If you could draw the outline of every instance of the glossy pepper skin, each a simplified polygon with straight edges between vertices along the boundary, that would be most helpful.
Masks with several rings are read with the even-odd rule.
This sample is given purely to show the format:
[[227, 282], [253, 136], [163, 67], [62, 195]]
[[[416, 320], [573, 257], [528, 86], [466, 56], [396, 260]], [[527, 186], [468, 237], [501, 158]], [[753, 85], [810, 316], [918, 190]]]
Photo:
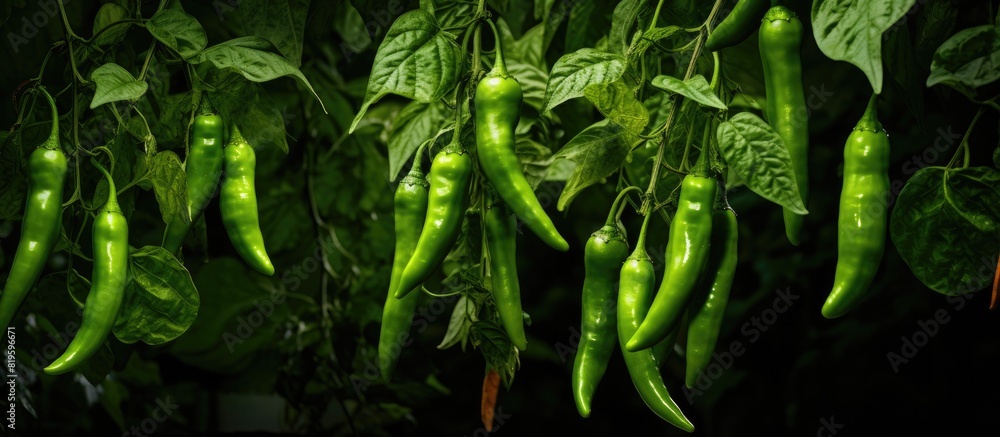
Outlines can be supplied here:
[[399, 183], [394, 196], [395, 249], [388, 294], [384, 306], [378, 347], [380, 372], [386, 382], [390, 381], [403, 346], [407, 343], [416, 307], [419, 300], [419, 293], [413, 293], [401, 299], [396, 299], [394, 295], [401, 276], [416, 247], [428, 206], [428, 184], [420, 165], [421, 154], [418, 152], [410, 171]]
[[838, 258], [833, 288], [822, 308], [823, 317], [832, 318], [844, 315], [863, 298], [874, 278], [883, 257], [887, 225], [890, 182], [888, 174], [889, 158], [889, 141], [886, 133], [877, 119], [875, 96], [873, 96], [864, 115], [848, 138], [844, 152], [844, 182], [841, 196], [838, 226]]
[[485, 229], [490, 261], [490, 272], [493, 297], [502, 323], [512, 344], [519, 350], [525, 350], [527, 345], [523, 321], [523, 316], [517, 272], [516, 241], [517, 233], [515, 216], [508, 211], [502, 203], [488, 208], [484, 218]]
[[605, 372], [617, 342], [616, 326], [617, 320], [615, 304], [616, 300], [616, 287], [621, 267], [628, 255], [628, 245], [616, 223], [613, 207], [608, 223], [592, 234], [586, 243], [584, 252], [585, 278], [582, 295], [582, 319], [580, 339], [574, 363], [572, 378], [574, 397], [579, 414], [583, 417], [589, 417], [591, 410], [591, 400]]
[[187, 207], [190, 221], [186, 223], [168, 223], [162, 247], [174, 254], [179, 250], [192, 225], [200, 216], [218, 188], [223, 168], [224, 156], [225, 126], [221, 116], [214, 114], [202, 114], [195, 116], [188, 155], [186, 159]]
[[224, 148], [224, 165], [225, 173], [220, 192], [220, 206], [223, 223], [229, 237], [238, 254], [255, 270], [266, 275], [273, 275], [274, 268], [266, 251], [262, 234], [260, 229], [255, 188], [255, 174], [256, 156], [253, 148], [243, 137], [234, 125], [229, 142]]
[[521, 165], [515, 153], [515, 140], [514, 133], [520, 117], [520, 108], [523, 98], [520, 84], [506, 71], [501, 48], [498, 42], [496, 62], [493, 69], [478, 83], [475, 98], [475, 130], [478, 159], [484, 173], [502, 199], [525, 225], [549, 246], [561, 251], [568, 251], [568, 243], [559, 233], [539, 202], [523, 173]]
[[713, 178], [689, 174], [683, 180], [676, 214], [670, 224], [669, 237], [665, 253], [665, 269], [660, 287], [647, 317], [626, 345], [628, 350], [635, 351], [652, 347], [676, 329], [699, 284], [707, 265], [712, 232], [712, 213], [718, 182]]
[[430, 190], [426, 217], [414, 252], [400, 277], [400, 281], [394, 294], [396, 298], [402, 298], [406, 296], [428, 279], [441, 264], [458, 239], [468, 204], [468, 192], [474, 163], [469, 153], [455, 140], [437, 154], [432, 163], [429, 176]]
[[39, 88], [51, 107], [52, 117], [52, 124], [49, 136], [43, 144], [31, 153], [28, 164], [29, 179], [20, 239], [3, 292], [0, 296], [0, 326], [8, 328], [22, 303], [33, 288], [46, 263], [60, 235], [64, 181], [67, 169], [67, 160], [59, 145], [58, 113], [53, 99], [43, 88]]
[[619, 292], [617, 310], [618, 335], [622, 353], [631, 378], [640, 396], [649, 408], [660, 417], [675, 426], [687, 432], [693, 432], [694, 426], [684, 415], [680, 408], [672, 398], [662, 378], [656, 356], [652, 348], [631, 352], [623, 346], [632, 337], [647, 314], [655, 283], [655, 271], [646, 251], [644, 243], [646, 223], [644, 224], [636, 248], [624, 263], [620, 272]]
[[93, 269], [91, 279], [91, 289], [85, 301], [81, 325], [64, 353], [43, 370], [48, 374], [55, 375], [65, 373], [77, 368], [93, 355], [102, 345], [112, 330], [122, 305], [128, 274], [129, 249], [128, 242], [128, 224], [118, 204], [115, 186], [110, 174], [96, 163], [109, 182], [109, 192], [108, 199], [96, 218], [93, 227]]
[[686, 384], [689, 388], [694, 387], [701, 372], [710, 364], [717, 341], [734, 279], [737, 261], [738, 226], [735, 214], [730, 208], [713, 212], [712, 234], [708, 265], [702, 289], [689, 309], [686, 353]]
[[[776, 6], [769, 9], [761, 23], [759, 34], [759, 45], [764, 72], [766, 99], [766, 113], [770, 124], [782, 139], [790, 155], [798, 189], [804, 205], [808, 198], [808, 133], [807, 110], [803, 87], [800, 53], [800, 48], [803, 35], [803, 25], [794, 12], [784, 6]], [[786, 209], [783, 212], [787, 237], [793, 245], [799, 246], [804, 217]]]
[[725, 19], [718, 24], [706, 40], [705, 47], [706, 51], [716, 51], [739, 44], [752, 34], [758, 28], [761, 19], [771, 5], [771, 0], [740, 0]]

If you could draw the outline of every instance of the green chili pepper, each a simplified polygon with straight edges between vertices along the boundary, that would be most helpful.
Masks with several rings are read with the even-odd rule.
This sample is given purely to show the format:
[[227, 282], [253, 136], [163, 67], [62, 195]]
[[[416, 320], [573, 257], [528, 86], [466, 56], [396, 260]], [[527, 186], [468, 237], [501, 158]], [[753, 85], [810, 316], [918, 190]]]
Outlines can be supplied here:
[[519, 350], [526, 350], [526, 337], [523, 324], [523, 314], [516, 266], [516, 219], [500, 201], [500, 204], [489, 207], [485, 214], [484, 221], [488, 251], [490, 259], [492, 294], [502, 323], [512, 344]]
[[758, 27], [762, 18], [771, 4], [771, 0], [740, 0], [733, 10], [713, 30], [706, 40], [705, 47], [706, 51], [718, 51], [724, 48], [737, 45], [751, 35]]
[[244, 138], [237, 127], [233, 126], [229, 142], [224, 148], [224, 161], [225, 173], [220, 192], [220, 207], [224, 226], [231, 241], [237, 252], [252, 268], [265, 275], [273, 275], [274, 269], [266, 251], [262, 234], [259, 225], [258, 209], [255, 188], [255, 174], [256, 156], [253, 148]]
[[475, 96], [475, 128], [478, 159], [484, 173], [502, 199], [525, 225], [548, 245], [560, 251], [568, 251], [568, 243], [559, 233], [539, 202], [523, 173], [521, 165], [515, 153], [515, 129], [519, 121], [523, 94], [519, 83], [507, 72], [499, 36], [496, 37], [496, 61], [493, 68], [478, 84]]
[[221, 116], [214, 114], [200, 114], [195, 117], [189, 153], [186, 159], [187, 199], [187, 207], [190, 221], [186, 223], [168, 223], [162, 246], [170, 252], [176, 254], [194, 223], [198, 219], [218, 188], [224, 161], [223, 145], [225, 140], [225, 126]]
[[432, 163], [429, 176], [430, 189], [426, 216], [416, 247], [401, 276], [394, 294], [397, 298], [403, 298], [427, 280], [441, 264], [459, 236], [468, 204], [468, 194], [473, 165], [471, 156], [458, 142], [456, 137], [452, 142], [438, 153]]
[[832, 318], [844, 315], [863, 298], [875, 276], [883, 256], [887, 224], [888, 202], [890, 183], [888, 174], [889, 158], [889, 145], [888, 136], [877, 119], [876, 95], [873, 95], [865, 113], [847, 140], [844, 152], [844, 182], [841, 196], [838, 229], [838, 258], [833, 288], [822, 309], [823, 317]]
[[680, 332], [680, 325], [678, 328], [670, 332], [665, 339], [658, 343], [650, 349], [655, 357], [659, 367], [662, 367], [666, 362], [673, 350], [674, 350], [677, 338]]
[[395, 251], [388, 294], [384, 305], [378, 350], [379, 354], [379, 364], [382, 376], [386, 382], [390, 381], [402, 348], [407, 342], [416, 307], [419, 300], [419, 294], [411, 294], [401, 299], [396, 299], [394, 295], [400, 278], [416, 247], [428, 206], [428, 183], [421, 168], [422, 146], [417, 153], [410, 171], [400, 182], [394, 195]]
[[[759, 45], [764, 72], [766, 99], [766, 113], [770, 124], [782, 139], [790, 155], [798, 190], [804, 205], [808, 198], [808, 113], [804, 95], [801, 66], [800, 49], [803, 33], [803, 25], [794, 12], [784, 6], [774, 6], [768, 10], [761, 24], [759, 35]], [[798, 245], [800, 241], [804, 217], [788, 209], [783, 210], [787, 238], [794, 245]]]
[[649, 408], [660, 417], [675, 426], [687, 432], [693, 432], [694, 426], [684, 415], [680, 408], [672, 398], [661, 376], [656, 356], [651, 348], [633, 352], [624, 347], [636, 332], [644, 318], [648, 319], [647, 313], [655, 284], [655, 272], [645, 248], [645, 239], [648, 222], [653, 213], [649, 213], [644, 221], [635, 250], [626, 260], [621, 270], [617, 312], [619, 341], [626, 365], [632, 380], [640, 396]]
[[672, 331], [676, 329], [702, 277], [707, 264], [712, 231], [712, 213], [718, 182], [713, 178], [692, 174], [686, 176], [682, 183], [677, 211], [670, 225], [669, 237], [665, 253], [665, 270], [661, 284], [648, 316], [626, 346], [629, 351], [636, 351], [652, 347], [663, 339]]
[[47, 100], [51, 108], [52, 124], [49, 136], [43, 144], [30, 154], [28, 166], [29, 179], [21, 230], [21, 235], [6, 284], [0, 297], [0, 326], [8, 328], [22, 303], [33, 288], [47, 261], [60, 235], [64, 179], [67, 169], [67, 160], [60, 146], [58, 113], [54, 100], [43, 87], [37, 88]]
[[88, 359], [101, 347], [112, 330], [122, 305], [128, 274], [129, 249], [128, 240], [128, 224], [119, 207], [115, 185], [112, 176], [94, 160], [94, 164], [103, 173], [109, 184], [107, 201], [98, 214], [93, 225], [93, 270], [91, 278], [91, 289], [85, 301], [81, 325], [64, 353], [43, 370], [47, 373], [53, 375], [65, 373], [78, 367]]
[[591, 235], [586, 244], [584, 254], [585, 276], [582, 295], [582, 319], [580, 339], [574, 363], [572, 382], [574, 397], [579, 414], [583, 417], [589, 417], [591, 409], [591, 400], [605, 372], [617, 342], [616, 325], [616, 285], [621, 267], [628, 255], [628, 245], [618, 224], [617, 212], [624, 195], [632, 189], [627, 188], [621, 192], [613, 204], [605, 225]]
[[686, 372], [686, 385], [694, 388], [699, 374], [710, 364], [720, 331], [736, 269], [737, 259], [738, 228], [735, 214], [730, 208], [713, 212], [712, 236], [706, 277], [703, 282], [703, 289], [689, 309], [689, 317], [687, 337]]

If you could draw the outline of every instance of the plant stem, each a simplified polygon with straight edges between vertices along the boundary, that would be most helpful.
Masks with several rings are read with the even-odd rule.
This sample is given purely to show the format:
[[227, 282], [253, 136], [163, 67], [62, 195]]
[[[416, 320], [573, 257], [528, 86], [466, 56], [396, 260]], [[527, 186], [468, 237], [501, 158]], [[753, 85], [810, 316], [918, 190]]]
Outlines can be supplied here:
[[656, 6], [653, 17], [649, 25], [648, 30], [651, 30], [655, 28], [659, 18], [662, 8], [664, 4], [664, 0], [658, 0], [657, 6]]
[[[665, 147], [669, 137], [671, 125], [676, 117], [684, 97], [680, 95], [675, 95], [674, 103], [671, 108], [667, 118], [664, 124], [663, 134], [661, 138], [656, 157], [650, 184], [647, 190], [641, 211], [645, 215], [649, 215], [649, 208], [653, 200], [660, 169], [663, 160]], [[707, 32], [707, 27], [698, 35], [696, 44], [686, 71], [683, 80], [688, 80], [693, 75], [696, 64], [701, 52]], [[710, 22], [714, 20], [724, 0], [717, 0], [705, 22]]]
[[144, 81], [144, 79], [151, 61], [157, 42], [154, 40], [151, 44], [146, 57], [143, 64], [139, 77], [136, 79], [139, 81]]
[[64, 26], [68, 39], [70, 38], [81, 39], [73, 31], [70, 24], [62, 1], [57, 1], [57, 3]]
[[967, 168], [970, 163], [970, 153], [968, 141], [974, 128], [985, 111], [985, 108], [980, 108], [979, 110], [972, 120], [959, 145], [959, 147], [949, 162], [947, 168], [951, 169], [958, 160], [959, 152], [964, 152], [963, 167], [961, 168]]

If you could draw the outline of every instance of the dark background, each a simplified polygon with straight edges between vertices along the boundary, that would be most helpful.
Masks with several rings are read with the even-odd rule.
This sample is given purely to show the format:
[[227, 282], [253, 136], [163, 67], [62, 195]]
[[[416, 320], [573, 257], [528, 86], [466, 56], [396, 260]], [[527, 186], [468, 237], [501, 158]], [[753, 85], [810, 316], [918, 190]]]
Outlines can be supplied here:
[[[745, 353], [718, 359], [725, 369], [690, 400], [682, 387], [684, 360], [672, 355], [663, 373], [676, 399], [703, 436], [761, 435], [841, 435], [946, 431], [954, 435], [986, 435], [995, 423], [1000, 387], [1000, 318], [987, 310], [989, 290], [954, 298], [935, 293], [915, 279], [890, 242], [867, 300], [842, 319], [826, 320], [819, 310], [831, 286], [836, 256], [836, 225], [844, 140], [862, 113], [871, 89], [862, 73], [851, 65], [824, 57], [808, 32], [803, 47], [805, 90], [821, 89], [831, 94], [810, 117], [810, 210], [801, 247], [793, 247], [785, 241], [780, 209], [741, 187], [728, 194], [740, 220], [740, 251], [737, 278], [717, 351], [721, 353], [737, 342]], [[161, 432], [172, 435], [212, 431], [226, 406], [225, 395], [250, 391], [265, 395], [293, 393], [297, 403], [317, 409], [316, 419], [350, 436], [340, 406], [349, 410], [358, 434], [409, 435], [484, 435], [478, 409], [485, 361], [476, 349], [436, 350], [446, 328], [450, 307], [404, 352], [393, 384], [372, 383], [360, 397], [345, 380], [331, 386], [326, 370], [346, 379], [363, 372], [378, 340], [378, 318], [342, 314], [321, 325], [332, 333], [335, 363], [313, 349], [300, 350], [276, 340], [277, 347], [261, 349], [248, 366], [209, 370], [177, 355], [139, 346], [135, 353], [160, 367], [161, 385], [133, 389], [135, 399], [148, 405], [159, 391], [186, 386], [181, 409]], [[509, 435], [649, 433], [682, 434], [652, 414], [637, 396], [617, 352], [596, 395], [590, 419], [577, 415], [569, 386], [574, 332], [579, 329], [583, 242], [601, 223], [614, 195], [610, 184], [585, 190], [565, 215], [549, 210], [572, 249], [567, 253], [553, 252], [529, 234], [518, 240], [523, 303], [534, 323], [528, 328], [529, 344], [510, 390], [500, 389], [497, 433]], [[978, 107], [956, 92], [943, 86], [923, 87], [931, 58], [917, 36], [926, 8], [957, 10], [956, 24], [944, 36], [981, 23], [997, 11], [995, 2], [956, 2], [919, 0], [904, 25], [889, 31], [883, 53], [887, 68], [879, 114], [892, 142], [890, 177], [894, 184], [912, 176], [915, 157], [930, 165], [946, 165], [957, 144], [936, 155], [930, 151], [941, 130], [962, 136]], [[341, 2], [312, 2], [305, 34], [304, 72], [313, 82], [318, 74], [333, 78], [323, 99], [338, 94], [350, 104], [329, 117], [352, 119], [358, 109], [374, 53], [387, 27], [374, 25], [374, 42], [348, 60], [338, 51], [345, 35], [332, 23]], [[53, 386], [77, 384], [65, 376], [32, 384], [37, 418], [21, 411], [18, 422], [28, 428], [110, 435], [120, 434], [99, 404], [66, 401]], [[271, 184], [300, 170], [311, 149], [328, 150], [344, 130], [322, 114], [288, 120], [290, 154], [265, 154], [259, 161], [275, 160], [258, 180], [258, 186]], [[369, 306], [352, 308], [369, 316], [384, 296], [391, 254], [384, 243], [367, 255], [369, 274], [341, 292], [340, 299], [361, 299]], [[761, 88], [755, 37], [722, 53], [727, 77], [740, 83], [748, 94]], [[383, 180], [366, 183], [364, 189], [385, 191], [372, 209], [384, 218], [391, 217], [384, 159], [358, 152], [344, 155], [330, 172], [344, 172], [344, 185], [357, 183], [357, 168], [369, 165], [382, 172]], [[6, 60], [0, 79], [0, 95], [11, 97], [22, 81], [36, 74], [40, 57], [31, 47], [15, 55], [2, 43]], [[997, 143], [997, 113], [988, 111], [970, 137], [973, 166], [990, 166]], [[219, 21], [211, 2], [184, 2], [185, 9], [208, 28], [210, 43], [240, 35], [238, 20]], [[554, 150], [600, 115], [581, 101], [558, 109], [567, 133]], [[290, 106], [310, 97], [289, 80], [266, 85], [273, 98]], [[0, 30], [5, 35], [35, 3], [15, 0], [0, 9], [7, 18]], [[372, 214], [359, 214], [338, 224], [344, 234], [373, 232]], [[316, 246], [307, 244], [272, 255], [279, 269], [294, 264]], [[98, 5], [77, 1], [67, 7], [76, 23], [91, 23]], [[66, 84], [65, 53], [43, 82], [57, 90]], [[31, 42], [43, 51], [63, 34], [55, 21]], [[387, 2], [354, 2], [377, 22], [386, 18]], [[550, 67], [565, 50], [565, 21], [547, 52]], [[226, 245], [217, 217], [208, 216], [211, 247]], [[773, 311], [781, 289], [796, 298], [786, 311]], [[154, 241], [160, 230], [136, 231], [132, 245]], [[897, 62], [901, 45], [915, 47], [913, 65]], [[0, 105], [0, 125], [13, 125], [14, 105]], [[647, 246], [661, 251], [665, 234], [662, 222]], [[611, 13], [594, 15], [592, 26], [608, 30]], [[8, 263], [17, 241], [11, 237], [0, 241]], [[59, 429], [58, 418], [89, 417], [85, 424], [74, 421]], [[633, 216], [626, 221], [634, 242], [639, 223]], [[315, 312], [292, 306], [290, 312], [304, 319]], [[803, 3], [795, 7], [808, 29], [808, 10]], [[289, 389], [315, 383], [320, 394]], [[360, 236], [346, 239], [353, 245], [377, 244]], [[993, 96], [998, 90], [995, 84], [980, 90], [980, 96]], [[914, 73], [918, 87], [895, 79]], [[303, 290], [319, 289], [319, 280], [311, 276]], [[140, 410], [128, 413], [134, 422], [146, 417]], [[300, 198], [293, 183], [284, 196]], [[385, 157], [384, 142], [370, 148]], [[260, 410], [247, 409], [242, 420], [248, 420]], [[394, 18], [415, 4], [391, 12]], [[233, 255], [221, 247], [215, 256]], [[754, 325], [762, 317], [774, 324]], [[157, 208], [148, 204], [153, 223]], [[528, 12], [525, 29], [535, 22]]]

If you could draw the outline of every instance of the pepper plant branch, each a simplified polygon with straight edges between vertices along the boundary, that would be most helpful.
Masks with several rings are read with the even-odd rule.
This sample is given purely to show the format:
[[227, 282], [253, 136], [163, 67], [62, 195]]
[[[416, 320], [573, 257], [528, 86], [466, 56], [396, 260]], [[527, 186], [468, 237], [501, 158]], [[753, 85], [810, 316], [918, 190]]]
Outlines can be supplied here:
[[966, 131], [959, 145], [959, 147], [945, 168], [951, 169], [958, 160], [959, 153], [964, 153], [963, 168], [968, 167], [970, 162], [970, 154], [968, 142], [970, 136], [974, 128], [985, 111], [985, 108], [980, 108], [977, 112]]
[[82, 40], [73, 31], [70, 25], [64, 6], [61, 1], [56, 1], [59, 8], [66, 36], [66, 42], [69, 49], [71, 68], [78, 81], [85, 84], [88, 83], [79, 72], [76, 64], [75, 53], [73, 46], [73, 39], [77, 39]]
[[647, 31], [655, 28], [658, 21], [659, 16], [665, 1], [663, 0], [658, 0], [658, 2], [654, 12], [654, 14], [650, 23]]
[[94, 34], [91, 38], [83, 40], [82, 41], [87, 44], [92, 44], [96, 39], [98, 37], [106, 32], [112, 28], [119, 25], [126, 24], [131, 24], [142, 23], [142, 20], [136, 19], [123, 19], [111, 23], [104, 27]]
[[[684, 97], [680, 95], [674, 95], [673, 104], [666, 120], [664, 124], [663, 133], [660, 140], [649, 187], [648, 187], [641, 211], [644, 215], [649, 213], [649, 206], [654, 195], [661, 165], [663, 161], [665, 146], [669, 137], [671, 125], [676, 117]], [[705, 37], [707, 33], [707, 24], [696, 39], [695, 47], [683, 79], [686, 82], [693, 74], [704, 43]], [[705, 23], [712, 23], [724, 0], [716, 0], [716, 1]]]

